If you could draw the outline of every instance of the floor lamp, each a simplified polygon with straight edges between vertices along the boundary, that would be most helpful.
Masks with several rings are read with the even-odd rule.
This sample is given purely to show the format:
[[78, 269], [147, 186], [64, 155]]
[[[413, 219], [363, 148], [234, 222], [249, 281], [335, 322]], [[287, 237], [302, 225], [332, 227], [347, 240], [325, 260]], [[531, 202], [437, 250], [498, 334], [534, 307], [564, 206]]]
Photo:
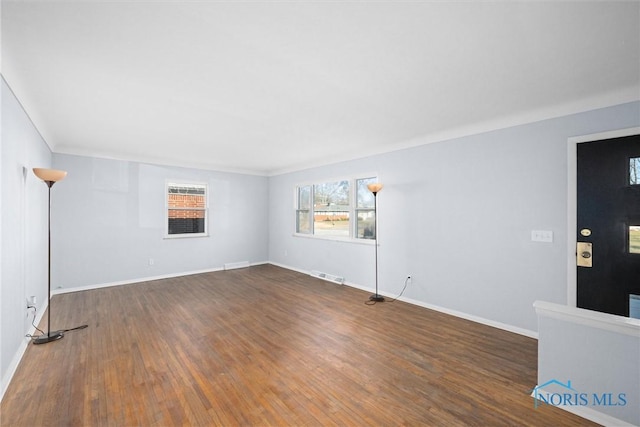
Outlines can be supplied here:
[[34, 338], [33, 343], [36, 344], [43, 344], [63, 338], [64, 335], [62, 331], [51, 331], [51, 187], [58, 181], [64, 179], [67, 174], [66, 171], [42, 168], [34, 168], [33, 171], [36, 176], [42, 180], [48, 187], [48, 306], [47, 310], [48, 316], [48, 326], [47, 333]]
[[367, 188], [373, 193], [374, 197], [374, 205], [375, 215], [374, 219], [375, 241], [375, 294], [370, 296], [368, 300], [375, 302], [384, 302], [385, 298], [378, 293], [378, 246], [377, 239], [378, 233], [377, 218], [378, 214], [377, 203], [377, 193], [383, 188], [383, 184], [379, 183], [371, 183], [373, 184], [368, 184]]

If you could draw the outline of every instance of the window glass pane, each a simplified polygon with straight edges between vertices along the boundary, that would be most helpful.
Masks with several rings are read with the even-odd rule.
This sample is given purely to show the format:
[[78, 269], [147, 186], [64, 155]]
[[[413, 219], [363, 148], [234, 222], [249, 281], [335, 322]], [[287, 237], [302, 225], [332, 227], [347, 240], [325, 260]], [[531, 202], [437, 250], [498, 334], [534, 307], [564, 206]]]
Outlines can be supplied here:
[[345, 180], [314, 185], [314, 235], [350, 237], [349, 223], [349, 182]]
[[374, 208], [374, 197], [372, 192], [368, 190], [367, 185], [376, 182], [376, 178], [370, 178], [358, 179], [356, 182], [356, 208]]
[[636, 254], [640, 254], [640, 225], [633, 225], [629, 227], [629, 233], [628, 237], [629, 243], [629, 253]]
[[640, 156], [635, 158], [630, 158], [629, 169], [629, 185], [640, 185]]
[[375, 210], [359, 210], [357, 214], [357, 238], [368, 239], [375, 239]]
[[630, 294], [629, 295], [629, 317], [631, 318], [635, 318], [640, 319], [640, 295]]
[[169, 184], [168, 189], [168, 208], [191, 208], [202, 209], [206, 208], [206, 187], [201, 185], [197, 186]]
[[311, 216], [309, 210], [297, 210], [296, 229], [297, 233], [307, 234], [311, 234]]
[[314, 206], [348, 206], [349, 202], [349, 181], [344, 180], [340, 181], [317, 184], [314, 187]]
[[349, 211], [331, 210], [324, 210], [319, 212], [317, 211], [314, 212], [314, 235], [329, 236], [349, 237]]
[[183, 194], [204, 195], [206, 192], [206, 186], [202, 185], [182, 184], [168, 184], [168, 192], [171, 194]]
[[303, 186], [298, 188], [298, 208], [300, 209], [309, 210], [311, 207], [311, 186]]
[[204, 222], [204, 218], [194, 219], [181, 219], [169, 218], [169, 222], [168, 226], [169, 234], [188, 234], [205, 233]]

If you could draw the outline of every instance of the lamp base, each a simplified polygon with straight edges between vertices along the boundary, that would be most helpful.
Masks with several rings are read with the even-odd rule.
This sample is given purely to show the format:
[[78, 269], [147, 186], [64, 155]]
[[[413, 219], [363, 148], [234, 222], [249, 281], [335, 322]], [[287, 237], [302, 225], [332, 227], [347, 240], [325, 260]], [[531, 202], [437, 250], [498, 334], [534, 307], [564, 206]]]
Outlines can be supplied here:
[[376, 294], [372, 295], [369, 298], [370, 301], [379, 302], [384, 302], [385, 300], [385, 299], [382, 295]]
[[64, 335], [62, 331], [53, 331], [46, 334], [41, 335], [37, 337], [33, 340], [33, 344], [42, 344], [58, 340], [64, 337]]

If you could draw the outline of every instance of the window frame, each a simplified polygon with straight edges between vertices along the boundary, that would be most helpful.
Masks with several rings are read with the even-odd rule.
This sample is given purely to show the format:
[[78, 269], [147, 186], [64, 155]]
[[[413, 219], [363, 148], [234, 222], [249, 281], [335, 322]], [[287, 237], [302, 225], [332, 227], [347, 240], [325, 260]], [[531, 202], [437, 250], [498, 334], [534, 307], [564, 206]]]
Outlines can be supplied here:
[[[303, 185], [299, 185], [295, 187], [295, 216], [296, 214], [295, 223], [295, 233], [298, 234], [307, 236], [309, 235], [314, 236], [313, 205], [312, 201], [314, 184], [307, 184]], [[308, 187], [309, 194], [308, 199], [309, 206], [303, 207], [301, 201], [301, 195], [302, 189]], [[309, 231], [307, 232], [300, 232], [301, 225], [300, 214], [306, 213], [308, 220], [307, 226]]]
[[[360, 174], [302, 182], [295, 185], [293, 191], [294, 195], [293, 199], [294, 215], [293, 233], [294, 237], [299, 237], [326, 240], [365, 244], [375, 244], [375, 238], [358, 237], [358, 213], [363, 212], [372, 212], [377, 215], [375, 206], [370, 208], [357, 206], [357, 184], [359, 180], [371, 179], [375, 182], [380, 182], [379, 174], [376, 173]], [[315, 215], [314, 205], [315, 191], [315, 186], [328, 183], [338, 182], [347, 181], [349, 185], [349, 207], [348, 211], [349, 219], [349, 236], [323, 235], [319, 235], [315, 233], [314, 221]], [[301, 207], [300, 200], [300, 188], [309, 187], [309, 209]], [[309, 233], [299, 232], [300, 220], [300, 214], [304, 212], [308, 213], [309, 223]]]
[[[364, 180], [373, 179], [372, 183], [380, 182], [375, 175], [370, 177], [354, 179], [354, 199], [353, 208], [354, 212], [353, 235], [355, 240], [370, 240], [375, 241], [377, 236], [376, 235], [377, 231], [376, 226], [377, 221], [376, 200], [372, 193], [366, 187], [366, 191], [370, 194], [373, 199], [373, 206], [369, 207], [363, 206], [362, 207], [358, 206], [358, 181]], [[358, 237], [360, 219], [359, 218], [359, 213], [372, 213], [373, 221], [373, 234], [369, 237]]]
[[[164, 188], [165, 196], [164, 219], [164, 238], [169, 239], [192, 238], [209, 237], [209, 183], [196, 181], [175, 179], [170, 180], [166, 179]], [[169, 234], [169, 214], [170, 210], [183, 210], [204, 211], [204, 231], [196, 233], [181, 233]], [[169, 190], [170, 186], [183, 186], [204, 187], [205, 208], [171, 208], [169, 205]]]

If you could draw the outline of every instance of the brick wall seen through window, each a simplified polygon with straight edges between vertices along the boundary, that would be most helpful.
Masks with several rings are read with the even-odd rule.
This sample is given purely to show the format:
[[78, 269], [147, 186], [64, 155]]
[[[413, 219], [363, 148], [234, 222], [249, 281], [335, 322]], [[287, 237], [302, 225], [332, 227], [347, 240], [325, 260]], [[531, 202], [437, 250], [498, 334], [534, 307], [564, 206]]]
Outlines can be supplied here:
[[206, 185], [194, 184], [173, 184], [171, 183], [167, 185], [168, 235], [201, 235], [206, 234], [207, 204], [207, 189]]

